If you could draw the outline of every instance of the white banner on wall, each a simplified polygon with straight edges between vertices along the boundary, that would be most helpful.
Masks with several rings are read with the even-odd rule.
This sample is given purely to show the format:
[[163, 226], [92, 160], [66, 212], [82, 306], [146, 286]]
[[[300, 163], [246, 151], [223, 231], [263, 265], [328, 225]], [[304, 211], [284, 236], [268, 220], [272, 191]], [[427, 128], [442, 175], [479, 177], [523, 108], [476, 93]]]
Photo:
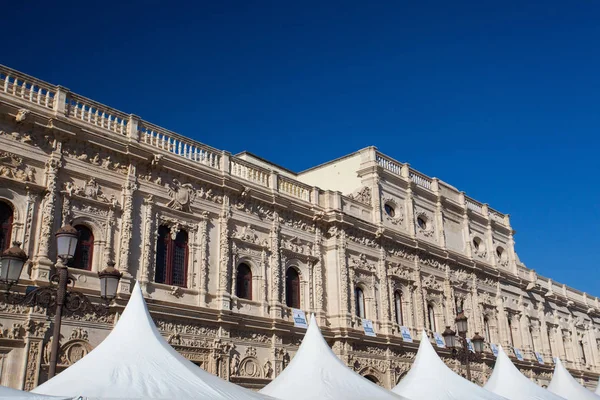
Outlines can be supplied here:
[[495, 357], [496, 356], [497, 358], [498, 354], [498, 349], [497, 345], [492, 343], [493, 344], [490, 344], [491, 349]]
[[545, 363], [544, 364], [544, 360], [543, 358], [539, 352], [535, 352], [535, 355], [537, 360], [539, 364], [544, 365]]
[[440, 334], [436, 332], [434, 335], [436, 346], [440, 348], [445, 348], [445, 342], [441, 334]]
[[513, 348], [515, 355], [519, 361], [523, 361], [524, 359], [524, 358], [521, 352], [518, 348]]
[[471, 340], [471, 339], [468, 338], [466, 339], [467, 343], [467, 347], [470, 352], [475, 353]]
[[401, 326], [400, 328], [403, 341], [412, 343], [413, 341], [410, 332], [408, 328], [404, 326]]
[[292, 309], [293, 318], [295, 327], [300, 327], [306, 329], [308, 328], [308, 326], [305, 313], [301, 310], [297, 309]]
[[372, 321], [370, 320], [363, 319], [362, 322], [363, 327], [365, 334], [365, 335], [373, 337], [377, 337], [376, 336], [373, 326]]

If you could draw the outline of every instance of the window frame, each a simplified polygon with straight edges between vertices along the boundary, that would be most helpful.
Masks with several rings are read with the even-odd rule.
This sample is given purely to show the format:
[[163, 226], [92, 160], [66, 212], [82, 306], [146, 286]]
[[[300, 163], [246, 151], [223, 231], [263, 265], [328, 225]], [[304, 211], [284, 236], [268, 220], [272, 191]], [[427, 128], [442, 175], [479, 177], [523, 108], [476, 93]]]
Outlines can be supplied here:
[[394, 302], [395, 316], [396, 322], [399, 326], [403, 326], [403, 322], [402, 301], [402, 293], [399, 289], [394, 292]]
[[[249, 264], [245, 262], [238, 263], [236, 270], [236, 279], [235, 296], [239, 298], [252, 301], [253, 297], [252, 278], [253, 280], [252, 270]], [[246, 292], [245, 295], [240, 295], [240, 291], [241, 287]], [[243, 275], [240, 272], [242, 268], [247, 269]], [[241, 286], [242, 282], [247, 282], [247, 287]]]
[[365, 300], [364, 291], [360, 286], [356, 286], [354, 290], [355, 292], [355, 315], [360, 318], [362, 319], [366, 319], [366, 313]]
[[[301, 304], [302, 299], [301, 292], [301, 279], [299, 271], [293, 266], [291, 266], [286, 269], [285, 280], [285, 303], [287, 307], [299, 309], [301, 308]], [[290, 270], [292, 270], [295, 275], [295, 279], [292, 281], [289, 276]], [[298, 296], [294, 296], [295, 293]]]
[[[89, 226], [82, 224], [77, 224], [73, 227], [79, 232], [79, 237], [76, 248], [74, 256], [69, 263], [69, 267], [79, 270], [92, 271], [93, 267], [94, 248], [95, 244], [95, 238], [93, 230]], [[84, 247], [88, 249], [88, 254], [87, 265], [83, 265], [83, 251]], [[89, 232], [89, 240], [83, 240], [82, 238], [84, 235], [82, 233], [84, 230]]]
[[0, 201], [0, 212], [2, 207], [6, 207], [6, 211], [10, 211], [5, 214], [9, 218], [5, 221], [0, 220], [0, 230], [4, 236], [4, 247], [0, 242], [0, 252], [4, 251], [12, 246], [12, 233], [14, 225], [14, 209], [10, 203], [4, 201]]
[[[171, 232], [169, 226], [165, 225], [159, 225], [158, 234], [156, 241], [155, 268], [154, 281], [156, 283], [180, 287], [187, 288], [189, 255], [189, 235], [187, 231], [183, 229], [178, 231], [175, 239], [172, 238]], [[182, 269], [183, 283], [179, 284], [174, 282], [174, 271], [176, 260], [176, 247], [184, 248], [184, 252]], [[159, 271], [159, 257], [163, 259], [164, 266], [161, 267], [163, 276], [161, 282], [157, 279]], [[182, 246], [178, 246], [178, 238], [183, 234], [186, 236]], [[164, 232], [164, 238], [162, 235]]]

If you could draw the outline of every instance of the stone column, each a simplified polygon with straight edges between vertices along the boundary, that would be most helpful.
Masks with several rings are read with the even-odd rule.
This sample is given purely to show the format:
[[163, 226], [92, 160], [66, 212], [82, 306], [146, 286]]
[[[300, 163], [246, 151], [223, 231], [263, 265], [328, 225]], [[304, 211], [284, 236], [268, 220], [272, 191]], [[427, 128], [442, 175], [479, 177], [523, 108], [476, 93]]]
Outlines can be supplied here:
[[[418, 257], [416, 257], [415, 260], [416, 280], [415, 281], [416, 286], [415, 291], [415, 299], [416, 331], [412, 335], [420, 335], [421, 331], [425, 329], [426, 323], [426, 315], [425, 315], [427, 308], [425, 302], [425, 298], [423, 292], [422, 279], [420, 271], [421, 270]], [[414, 336], [419, 337], [421, 336]]]
[[130, 289], [130, 281], [133, 277], [130, 257], [131, 249], [131, 242], [133, 235], [133, 212], [134, 214], [133, 198], [135, 193], [138, 189], [138, 184], [135, 175], [135, 168], [130, 165], [128, 175], [122, 189], [122, 198], [123, 208], [121, 217], [120, 240], [120, 249], [118, 263], [120, 272], [123, 272], [123, 278], [121, 279], [120, 292], [124, 293], [128, 293]]
[[463, 211], [462, 226], [463, 224], [463, 236], [465, 243], [465, 247], [466, 253], [469, 258], [472, 258], [472, 246], [470, 233], [468, 212], [468, 208], [466, 203], [465, 192], [461, 191], [459, 195], [459, 203], [461, 204]]
[[341, 229], [339, 232], [337, 243], [338, 259], [340, 271], [340, 314], [342, 317], [341, 325], [347, 327], [351, 325], [351, 321], [352, 309], [349, 303], [350, 297], [349, 290], [353, 296], [354, 291], [350, 289], [350, 275], [346, 251], [347, 247], [345, 230]]
[[487, 203], [482, 206], [482, 212], [486, 220], [486, 230], [485, 234], [486, 240], [486, 249], [489, 249], [488, 253], [489, 257], [488, 259], [494, 267], [498, 267], [498, 263], [496, 255], [496, 250], [494, 246], [493, 236], [493, 232], [491, 224], [491, 217]]
[[32, 234], [32, 227], [34, 216], [34, 210], [36, 202], [38, 195], [34, 194], [29, 190], [27, 190], [26, 208], [24, 226], [22, 239], [21, 239], [23, 243], [22, 247], [27, 254], [32, 254], [33, 252], [31, 248], [32, 244], [30, 239]]
[[198, 235], [200, 257], [199, 272], [198, 270], [199, 303], [201, 307], [206, 307], [208, 302], [208, 286], [209, 264], [208, 228], [209, 216], [209, 212], [205, 211], [201, 211], [201, 220], [199, 224]]
[[274, 212], [274, 218], [270, 235], [271, 269], [272, 292], [272, 296], [270, 300], [271, 308], [271, 317], [278, 319], [282, 317], [283, 289], [285, 282], [285, 266], [282, 264], [280, 248], [281, 250], [281, 240], [280, 233], [281, 229], [278, 212]]
[[268, 288], [268, 270], [267, 266], [268, 262], [268, 256], [267, 252], [264, 248], [261, 252], [260, 270], [262, 275], [262, 278], [260, 282], [261, 291], [262, 315], [265, 317], [269, 315], [269, 306], [268, 301], [269, 303]]
[[229, 310], [231, 307], [231, 297], [229, 285], [231, 280], [231, 270], [229, 240], [229, 230], [230, 232], [229, 222], [231, 215], [229, 200], [229, 197], [226, 193], [223, 197], [223, 205], [220, 218], [219, 216], [219, 281], [218, 298], [219, 308], [223, 310]]
[[115, 207], [111, 204], [109, 207], [106, 226], [105, 227], [105, 231], [106, 243], [104, 251], [104, 263], [98, 266], [100, 271], [104, 269], [106, 265], [110, 262], [114, 262], [114, 227], [116, 222], [115, 219]]
[[156, 221], [153, 208], [154, 202], [154, 195], [148, 195], [144, 200], [144, 211], [142, 223], [143, 225], [142, 251], [142, 255], [140, 277], [140, 284], [142, 289], [145, 294], [148, 294], [147, 285], [153, 280], [151, 274], [151, 267], [153, 264], [153, 257], [154, 253], [153, 251], [155, 244], [155, 237], [154, 233], [156, 229], [155, 225]]
[[43, 351], [43, 340], [48, 327], [44, 321], [37, 322], [33, 320], [28, 320], [25, 324], [25, 353], [26, 357], [24, 365], [25, 369], [23, 385], [21, 389], [29, 392], [39, 385], [39, 378], [42, 361]]
[[385, 248], [381, 244], [379, 249], [378, 274], [380, 285], [381, 311], [382, 309], [381, 317], [383, 333], [390, 334], [392, 333], [392, 329], [393, 323], [391, 313], [389, 285], [387, 274], [387, 256]]
[[496, 300], [496, 305], [498, 312], [498, 328], [499, 334], [500, 344], [507, 349], [510, 349], [511, 346], [510, 341], [510, 334], [508, 322], [508, 315], [504, 306], [504, 303], [501, 295], [497, 295]]
[[[56, 229], [55, 224], [56, 204], [58, 197], [58, 174], [63, 162], [61, 152], [53, 152], [50, 156], [46, 163], [45, 173], [46, 193], [43, 201], [40, 234], [38, 242], [38, 249], [36, 259], [39, 269], [44, 269], [48, 272], [53, 263], [50, 259], [50, 252], [53, 242]], [[36, 279], [38, 275], [33, 278]]]
[[546, 321], [546, 317], [544, 311], [544, 307], [543, 303], [538, 303], [537, 306], [538, 316], [540, 323], [540, 327], [539, 332], [541, 349], [538, 350], [542, 355], [545, 359], [546, 358], [548, 362], [552, 356], [550, 349], [551, 349], [550, 343], [550, 339], [548, 335], [548, 326]]
[[314, 255], [317, 259], [313, 269], [313, 279], [315, 303], [315, 307], [318, 321], [322, 324], [321, 317], [324, 317], [325, 309], [325, 292], [323, 272], [323, 256], [321, 251], [322, 245], [322, 231], [320, 225], [315, 223], [315, 238]]

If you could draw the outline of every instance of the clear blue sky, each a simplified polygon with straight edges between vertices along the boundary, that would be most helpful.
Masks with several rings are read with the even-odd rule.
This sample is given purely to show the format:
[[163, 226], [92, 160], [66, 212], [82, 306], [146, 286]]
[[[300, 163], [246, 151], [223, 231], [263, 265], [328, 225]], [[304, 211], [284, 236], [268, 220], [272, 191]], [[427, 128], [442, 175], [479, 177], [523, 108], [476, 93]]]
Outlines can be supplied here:
[[596, 1], [481, 1], [398, 2], [306, 1], [204, 1], [195, 5], [155, 1], [94, 4], [89, 2], [10, 2], [2, 6], [2, 63], [146, 119], [217, 148], [235, 152], [248, 150], [293, 170], [298, 171], [371, 145], [431, 176], [439, 177], [500, 211], [511, 214], [518, 254], [529, 268], [600, 297], [600, 274], [597, 254], [600, 246], [599, 154], [600, 142], [600, 4]]

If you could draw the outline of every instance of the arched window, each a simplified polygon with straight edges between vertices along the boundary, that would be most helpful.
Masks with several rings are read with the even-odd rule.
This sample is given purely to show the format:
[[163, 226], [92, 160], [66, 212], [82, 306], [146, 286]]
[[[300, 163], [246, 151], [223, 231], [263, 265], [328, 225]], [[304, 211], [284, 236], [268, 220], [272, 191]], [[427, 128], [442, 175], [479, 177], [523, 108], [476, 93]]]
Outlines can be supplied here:
[[158, 234], [156, 256], [155, 282], [184, 287], [186, 286], [187, 276], [188, 248], [188, 233], [184, 230], [180, 230], [173, 240], [169, 227], [160, 225]]
[[0, 202], [0, 252], [10, 248], [12, 244], [11, 240], [13, 221], [13, 211], [12, 207], [8, 204], [4, 202]]
[[402, 326], [403, 325], [402, 304], [402, 297], [401, 293], [398, 289], [394, 294], [394, 306], [395, 310], [396, 322], [397, 324]]
[[464, 299], [460, 299], [456, 298], [455, 301], [456, 310], [457, 314], [462, 313], [464, 310]]
[[492, 340], [490, 331], [489, 320], [487, 316], [485, 316], [483, 320], [484, 324], [484, 326], [485, 338], [488, 343], [491, 343]]
[[427, 308], [428, 316], [429, 328], [432, 332], [436, 332], [435, 315], [435, 313], [433, 305], [429, 304]]
[[92, 231], [88, 227], [81, 225], [76, 225], [75, 228], [79, 233], [79, 237], [74, 257], [69, 264], [70, 267], [85, 270], [91, 270], [92, 268], [93, 257], [94, 237]]
[[514, 347], [514, 342], [512, 328], [512, 322], [510, 317], [511, 316], [507, 317], [508, 322], [509, 334], [510, 345]]
[[366, 318], [365, 317], [365, 309], [364, 294], [362, 289], [356, 286], [355, 291], [355, 311], [356, 315], [362, 319]]
[[236, 285], [236, 290], [235, 295], [239, 298], [247, 299], [248, 300], [252, 300], [252, 273], [250, 267], [246, 263], [242, 263], [237, 266]]
[[291, 267], [286, 270], [286, 285], [285, 289], [286, 293], [286, 306], [294, 308], [300, 308], [300, 278], [298, 272], [295, 268]]

